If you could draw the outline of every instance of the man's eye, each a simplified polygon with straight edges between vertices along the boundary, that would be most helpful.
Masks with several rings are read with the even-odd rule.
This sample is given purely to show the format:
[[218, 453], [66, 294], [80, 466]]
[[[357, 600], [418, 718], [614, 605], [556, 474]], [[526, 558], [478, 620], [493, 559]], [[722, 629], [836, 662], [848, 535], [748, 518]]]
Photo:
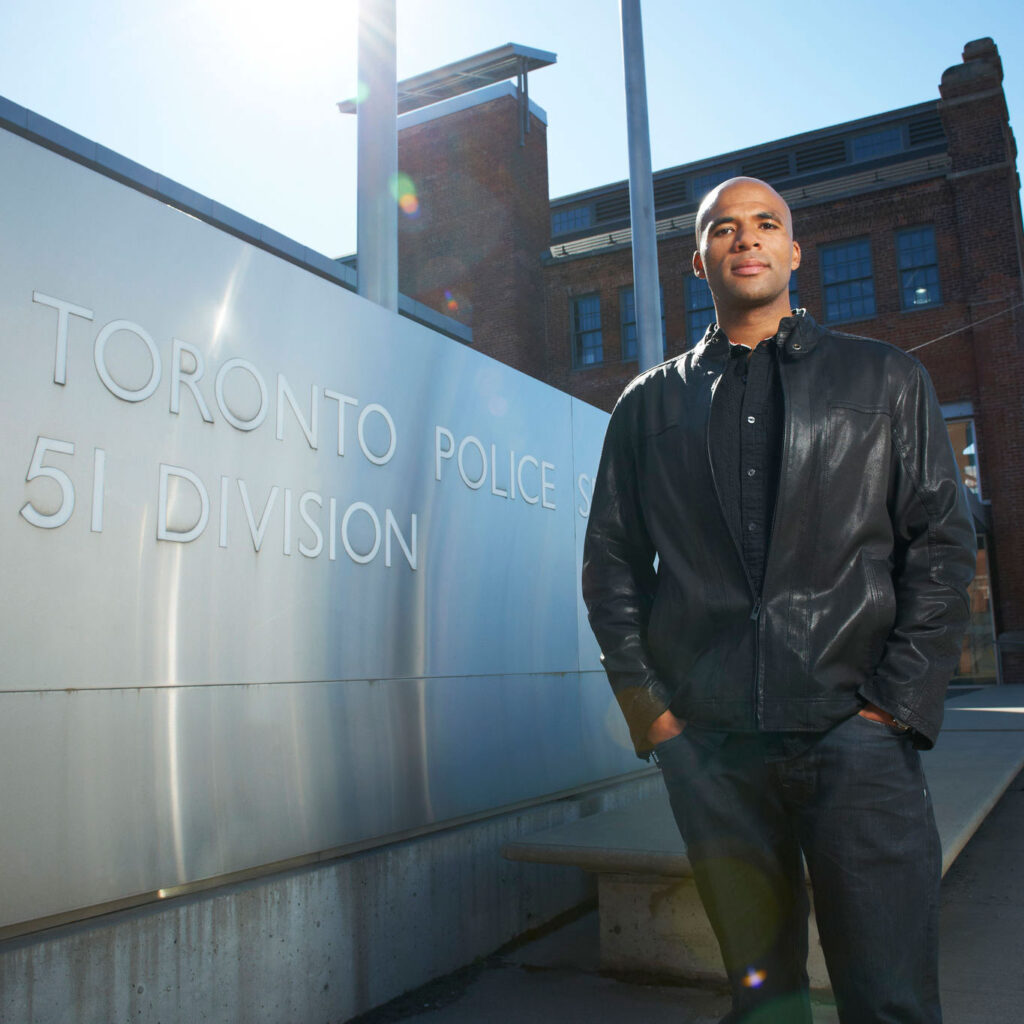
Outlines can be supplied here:
[[777, 229], [778, 225], [773, 222], [763, 222], [761, 226], [765, 228]]

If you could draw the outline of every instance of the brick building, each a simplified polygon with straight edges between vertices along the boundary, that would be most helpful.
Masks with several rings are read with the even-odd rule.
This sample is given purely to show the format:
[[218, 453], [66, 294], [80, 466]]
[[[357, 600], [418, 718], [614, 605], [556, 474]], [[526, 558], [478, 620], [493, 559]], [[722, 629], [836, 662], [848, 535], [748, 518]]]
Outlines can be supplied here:
[[[935, 383], [971, 498], [981, 544], [972, 624], [959, 674], [972, 680], [1024, 681], [1024, 536], [1015, 527], [1024, 517], [1024, 266], [1016, 150], [1002, 87], [1002, 64], [992, 39], [968, 43], [961, 62], [942, 74], [938, 99], [655, 173], [654, 183], [665, 352], [669, 358], [697, 342], [714, 316], [709, 293], [690, 270], [695, 208], [710, 187], [738, 173], [773, 183], [790, 204], [804, 258], [791, 286], [794, 304], [808, 307], [818, 320], [848, 332], [888, 340], [918, 355]], [[400, 229], [400, 290], [471, 327], [474, 347], [606, 410], [637, 371], [628, 184], [620, 182], [557, 199], [547, 198], [546, 117], [516, 89], [503, 83], [427, 107], [400, 120], [399, 169], [415, 183], [418, 216], [403, 218]]]

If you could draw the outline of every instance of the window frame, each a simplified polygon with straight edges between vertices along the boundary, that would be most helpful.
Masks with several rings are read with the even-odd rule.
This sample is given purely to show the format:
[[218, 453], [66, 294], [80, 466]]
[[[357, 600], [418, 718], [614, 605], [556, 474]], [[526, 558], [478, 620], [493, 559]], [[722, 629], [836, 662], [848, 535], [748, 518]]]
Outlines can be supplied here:
[[[692, 271], [684, 273], [684, 306], [686, 349], [690, 349], [700, 342], [709, 324], [715, 322], [716, 314], [710, 290], [705, 279], [697, 277]], [[691, 306], [690, 288], [700, 288], [702, 285], [705, 290], [710, 301], [710, 306]], [[696, 321], [693, 318], [696, 314], [710, 310], [710, 319], [704, 319], [699, 337], [693, 337], [691, 328]]]
[[[894, 241], [901, 309], [906, 312], [937, 308], [943, 304], [941, 281], [939, 270], [938, 245], [933, 224], [923, 224], [911, 227], [902, 228], [896, 231]], [[901, 247], [902, 240], [916, 234], [925, 232], [930, 233], [932, 262], [914, 264], [908, 267], [904, 267], [904, 253]], [[923, 302], [907, 302], [908, 287], [905, 283], [906, 277], [933, 270], [933, 275], [926, 276], [926, 291], [930, 292], [933, 285], [936, 297]], [[917, 289], [910, 289], [916, 294]], [[914, 246], [919, 250], [922, 246]]]
[[[620, 356], [622, 361], [627, 362], [638, 361], [639, 356], [638, 345], [638, 336], [636, 330], [635, 284], [631, 284], [620, 286], [619, 291]], [[664, 294], [664, 285], [659, 281], [661, 315], [662, 359], [667, 356], [667, 339]], [[627, 354], [626, 347], [626, 328], [633, 326], [632, 342], [634, 347], [632, 353]], [[631, 302], [633, 310], [633, 318], [628, 321], [625, 317], [627, 295], [631, 295]]]
[[[818, 246], [818, 252], [823, 305], [823, 322], [830, 324], [851, 322], [870, 319], [878, 316], [877, 297], [875, 286], [874, 261], [870, 236], [861, 236], [829, 243]], [[866, 247], [866, 255], [857, 255], [842, 262], [848, 266], [866, 259], [869, 272], [856, 277], [848, 276], [829, 281], [827, 259], [831, 253], [838, 253], [845, 249], [849, 250], [862, 245]], [[862, 284], [869, 281], [870, 287], [869, 292], [863, 292], [855, 297], [850, 296], [844, 301], [848, 306], [856, 302], [864, 303], [870, 300], [870, 308], [845, 315], [832, 316], [829, 308], [833, 305], [841, 305], [843, 300], [830, 301], [830, 290]]]
[[[601, 297], [600, 292], [595, 291], [570, 297], [570, 323], [572, 368], [577, 369], [586, 369], [604, 364], [603, 331], [601, 315]], [[580, 327], [578, 311], [580, 304], [593, 299], [596, 303], [597, 326], [584, 328]], [[583, 337], [597, 335], [597, 345], [587, 347], [582, 344]], [[586, 351], [596, 349], [600, 358], [588, 361], [584, 358]]]
[[[551, 234], [552, 238], [590, 229], [594, 224], [594, 215], [593, 206], [588, 204], [581, 206], [571, 206], [551, 211]], [[565, 226], [558, 226], [560, 222]]]
[[[944, 421], [960, 474], [961, 480], [965, 488], [976, 496], [979, 501], [985, 502], [978, 449], [978, 438], [973, 408], [968, 411], [956, 410], [947, 411], [944, 407]], [[965, 439], [968, 443], [966, 447], [959, 449], [951, 429], [954, 425], [963, 425], [965, 429]], [[968, 468], [973, 469], [974, 486], [967, 481], [970, 475]]]

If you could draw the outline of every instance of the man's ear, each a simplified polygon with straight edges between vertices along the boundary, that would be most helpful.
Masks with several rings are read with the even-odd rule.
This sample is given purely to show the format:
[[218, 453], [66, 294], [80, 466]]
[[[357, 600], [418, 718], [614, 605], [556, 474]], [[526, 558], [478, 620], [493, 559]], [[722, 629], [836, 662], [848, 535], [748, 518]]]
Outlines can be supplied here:
[[694, 251], [692, 259], [692, 265], [695, 276], [699, 278], [705, 278], [705, 274], [702, 260], [699, 251]]
[[793, 252], [791, 264], [791, 270], [797, 270], [801, 263], [801, 249], [798, 242], [794, 241], [793, 243]]

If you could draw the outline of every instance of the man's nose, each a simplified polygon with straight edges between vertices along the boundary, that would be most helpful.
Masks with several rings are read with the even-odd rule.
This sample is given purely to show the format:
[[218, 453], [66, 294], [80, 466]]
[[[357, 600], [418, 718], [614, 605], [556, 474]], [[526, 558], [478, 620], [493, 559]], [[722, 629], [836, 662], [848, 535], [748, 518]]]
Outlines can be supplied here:
[[759, 246], [759, 241], [754, 233], [747, 229], [737, 228], [734, 238], [734, 244], [737, 249], [744, 250]]

